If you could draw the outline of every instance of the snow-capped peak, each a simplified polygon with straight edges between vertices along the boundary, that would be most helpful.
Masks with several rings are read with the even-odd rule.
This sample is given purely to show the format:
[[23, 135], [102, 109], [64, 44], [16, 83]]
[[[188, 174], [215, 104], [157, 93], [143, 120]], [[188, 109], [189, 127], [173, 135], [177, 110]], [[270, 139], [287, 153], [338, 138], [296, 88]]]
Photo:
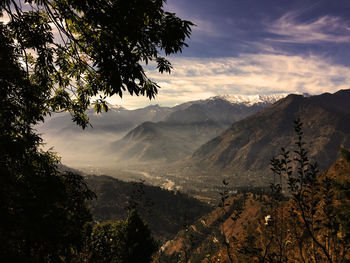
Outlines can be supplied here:
[[112, 104], [107, 102], [108, 110], [112, 112], [119, 112], [125, 110], [125, 108], [120, 105], [116, 104]]
[[256, 104], [267, 103], [271, 103], [271, 104], [287, 96], [289, 94], [285, 93], [279, 93], [281, 94], [261, 95], [221, 95], [209, 98], [212, 99], [222, 99], [234, 104], [243, 104], [247, 106], [252, 106]]
[[106, 102], [107, 106], [111, 109], [124, 109], [124, 107], [121, 107], [123, 106], [117, 104], [113, 104]]

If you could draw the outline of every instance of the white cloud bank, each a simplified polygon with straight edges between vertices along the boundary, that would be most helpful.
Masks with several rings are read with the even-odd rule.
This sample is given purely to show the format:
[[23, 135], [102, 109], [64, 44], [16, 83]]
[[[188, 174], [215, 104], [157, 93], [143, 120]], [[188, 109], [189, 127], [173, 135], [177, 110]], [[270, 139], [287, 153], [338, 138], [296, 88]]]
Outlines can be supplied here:
[[211, 96], [227, 94], [236, 95], [247, 95], [281, 93], [303, 93], [318, 94], [326, 92], [335, 92], [341, 89], [346, 89], [350, 88], [350, 68], [340, 65], [336, 65], [327, 59], [315, 56], [308, 56], [306, 57], [270, 54], [247, 54], [234, 58], [174, 58], [171, 60], [174, 68], [172, 74], [160, 74], [155, 70], [148, 70], [148, 76], [162, 87], [156, 99], [151, 101], [143, 97], [134, 97], [126, 96], [121, 100], [117, 98], [112, 98], [111, 102], [115, 104], [119, 104], [127, 108], [137, 108], [153, 104], [159, 104], [163, 106], [172, 106], [186, 101], [193, 100], [204, 99]]

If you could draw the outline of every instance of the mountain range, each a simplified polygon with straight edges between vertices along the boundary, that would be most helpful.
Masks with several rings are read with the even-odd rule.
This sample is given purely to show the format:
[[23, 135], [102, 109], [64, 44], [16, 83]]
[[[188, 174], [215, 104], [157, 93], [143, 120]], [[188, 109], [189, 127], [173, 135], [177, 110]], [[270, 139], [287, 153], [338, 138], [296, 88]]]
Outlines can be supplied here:
[[273, 95], [269, 96], [255, 96], [245, 97], [219, 96], [200, 101], [193, 102], [180, 105], [162, 121], [158, 122], [144, 122], [132, 130], [125, 136], [121, 139], [111, 144], [110, 153], [117, 157], [118, 161], [125, 161], [137, 163], [154, 161], [163, 162], [172, 162], [181, 160], [193, 153], [196, 149], [209, 140], [217, 135], [223, 130], [233, 123], [257, 112], [269, 106], [285, 95]]
[[67, 112], [55, 114], [51, 117], [45, 119], [45, 122], [40, 124], [35, 127], [45, 141], [45, 148], [51, 148], [62, 157], [62, 162], [72, 167], [80, 168], [85, 167], [109, 167], [113, 165], [113, 158], [106, 155], [106, 150], [111, 143], [123, 137], [129, 131], [145, 121], [159, 121], [163, 119], [173, 110], [168, 107], [161, 107], [158, 105], [152, 105], [141, 109], [129, 110], [119, 106], [109, 105], [109, 111], [96, 114], [93, 108], [87, 111], [91, 126], [87, 126], [85, 130], [78, 126], [72, 122], [72, 116]]
[[145, 121], [152, 121], [156, 122], [162, 120], [170, 113], [174, 111], [168, 107], [161, 107], [158, 105], [151, 105], [141, 109], [129, 110], [117, 105], [107, 104], [109, 108], [108, 112], [95, 113], [93, 108], [89, 109], [87, 112], [91, 126], [87, 126], [85, 130], [73, 123], [71, 115], [68, 113], [62, 113], [53, 115], [52, 117], [45, 120], [45, 122], [37, 126], [39, 131], [52, 134], [55, 133], [92, 133], [111, 132], [115, 133], [126, 132], [130, 130]]
[[46, 133], [44, 138], [49, 138], [47, 145], [55, 145], [55, 149], [63, 156], [63, 162], [72, 167], [109, 167], [114, 170], [122, 167], [129, 166], [139, 170], [146, 169], [146, 164], [151, 170], [146, 171], [152, 176], [163, 176], [165, 172], [172, 176], [172, 181], [181, 182], [180, 188], [189, 182], [179, 178], [191, 178], [190, 187], [201, 190], [204, 180], [209, 188], [219, 184], [224, 177], [234, 181], [235, 186], [267, 185], [270, 181], [271, 173], [269, 167], [270, 159], [279, 153], [281, 147], [293, 146], [295, 141], [293, 121], [299, 117], [304, 124], [304, 138], [312, 160], [317, 161], [321, 169], [327, 168], [335, 160], [339, 146], [350, 147], [350, 90], [342, 90], [332, 94], [327, 93], [315, 96], [305, 95], [282, 95], [242, 97], [236, 96], [218, 96], [203, 100], [187, 102], [171, 108], [156, 105], [136, 110], [129, 110], [119, 107], [111, 107], [107, 113], [96, 115], [92, 109], [88, 112], [93, 128], [86, 131], [81, 131], [71, 123], [69, 114], [62, 114], [47, 121], [39, 128]]
[[186, 165], [195, 168], [199, 171], [213, 171], [217, 174], [235, 174], [246, 175], [250, 172], [255, 174], [255, 178], [237, 178], [236, 183], [245, 183], [260, 184], [264, 182], [264, 176], [270, 174], [269, 163], [271, 158], [279, 154], [281, 147], [287, 148], [294, 145], [296, 138], [294, 134], [293, 121], [300, 118], [303, 123], [305, 146], [309, 152], [312, 160], [317, 161], [321, 169], [325, 169], [331, 165], [337, 157], [337, 152], [340, 146], [350, 148], [350, 90], [342, 90], [332, 94], [327, 93], [315, 96], [290, 95], [267, 108], [259, 112], [233, 124], [214, 138], [197, 149], [190, 158], [186, 159]]
[[91, 108], [87, 113], [92, 126], [83, 130], [72, 122], [70, 113], [61, 113], [54, 115], [35, 127], [44, 139], [46, 149], [51, 147], [62, 156], [62, 161], [69, 166], [82, 168], [87, 166], [114, 167], [118, 163], [147, 161], [163, 161], [170, 162], [179, 160], [193, 153], [194, 150], [234, 122], [258, 111], [268, 106], [273, 102], [285, 96], [285, 93], [276, 95], [240, 96], [217, 96], [205, 100], [191, 101], [172, 107], [162, 107], [158, 105], [152, 105], [141, 109], [129, 110], [119, 106], [109, 105], [109, 112], [97, 114]]

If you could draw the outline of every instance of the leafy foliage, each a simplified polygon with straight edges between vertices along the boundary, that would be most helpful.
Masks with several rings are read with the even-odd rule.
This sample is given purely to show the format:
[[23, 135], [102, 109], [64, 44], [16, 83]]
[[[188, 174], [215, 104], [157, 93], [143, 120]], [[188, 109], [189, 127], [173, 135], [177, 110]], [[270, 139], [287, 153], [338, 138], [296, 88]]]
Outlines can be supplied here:
[[94, 227], [89, 242], [89, 250], [91, 254], [89, 262], [119, 262], [117, 263], [130, 262], [141, 263], [150, 262], [151, 256], [157, 249], [157, 245], [155, 241], [152, 237], [149, 229], [139, 216], [135, 210], [131, 210], [126, 220], [123, 220], [99, 224]]
[[0, 245], [1, 243], [0, 258], [1, 262], [16, 261], [25, 261], [29, 258], [38, 262], [56, 262], [67, 259], [78, 249], [84, 237], [84, 225], [92, 219], [85, 201], [94, 197], [93, 193], [88, 189], [82, 177], [71, 173], [62, 173], [57, 170], [58, 160], [52, 153], [39, 150], [41, 140], [32, 130], [32, 125], [43, 118], [42, 113], [45, 109], [45, 102], [48, 94], [45, 88], [32, 82], [26, 78], [26, 73], [21, 66], [18, 60], [20, 52], [10, 37], [11, 33], [4, 25], [0, 24], [0, 146]]
[[[266, 257], [274, 260], [271, 262], [289, 262], [294, 247], [298, 253], [297, 258], [303, 262], [343, 262], [349, 258], [348, 252], [349, 246], [349, 242], [345, 235], [345, 231], [339, 226], [345, 223], [338, 219], [344, 217], [344, 211], [338, 209], [336, 193], [335, 181], [326, 174], [322, 175], [318, 170], [317, 164], [309, 161], [308, 153], [304, 146], [302, 124], [301, 120], [295, 120], [295, 130], [297, 137], [294, 158], [290, 157], [290, 152], [282, 148], [282, 153], [279, 157], [272, 160], [272, 170], [281, 176], [287, 178], [290, 200], [286, 203], [282, 203], [278, 195], [272, 195], [272, 212], [274, 219], [274, 227], [270, 228], [268, 240], [269, 247], [265, 247]], [[282, 187], [282, 181], [278, 187], [272, 187], [273, 191]]]
[[[0, 22], [0, 212], [0, 262], [69, 262], [82, 248], [87, 223], [92, 220], [86, 202], [94, 197], [81, 176], [68, 172], [62, 172], [58, 170], [59, 159], [54, 154], [40, 150], [41, 140], [32, 127], [54, 111], [70, 111], [75, 122], [85, 128], [89, 121], [84, 111], [91, 105], [91, 97], [101, 95], [95, 103], [95, 111], [108, 110], [104, 98], [116, 94], [120, 96], [127, 90], [130, 94], [145, 95], [152, 99], [157, 92], [158, 86], [147, 78], [141, 65], [155, 59], [160, 72], [170, 72], [171, 66], [168, 61], [160, 56], [161, 51], [167, 54], [180, 52], [185, 45], [185, 38], [189, 37], [192, 23], [178, 19], [175, 15], [162, 10], [164, 0], [124, 0], [102, 1], [29, 0], [23, 1], [5, 0], [0, 2], [0, 15], [9, 19], [8, 23]], [[127, 235], [132, 235], [131, 228], [141, 224], [136, 215], [131, 215]], [[142, 230], [140, 234], [148, 234], [147, 230]], [[53, 34], [55, 29], [58, 35]]]
[[[15, 41], [15, 46], [23, 63], [27, 80], [41, 88], [42, 94], [46, 94], [45, 100], [41, 104], [44, 108], [41, 114], [46, 114], [52, 111], [67, 110], [72, 113], [74, 121], [84, 128], [88, 123], [88, 119], [84, 112], [90, 105], [92, 96], [100, 96], [94, 102], [96, 112], [109, 110], [104, 98], [116, 94], [120, 96], [126, 91], [132, 95], [144, 95], [151, 99], [157, 94], [158, 85], [149, 79], [144, 72], [143, 66], [151, 61], [155, 62], [159, 71], [171, 73], [171, 63], [160, 54], [168, 55], [179, 52], [186, 46], [185, 40], [190, 36], [192, 23], [179, 18], [174, 14], [163, 10], [164, 0], [115, 0], [111, 1], [103, 0], [74, 1], [56, 0], [50, 1], [46, 0], [40, 1], [26, 0], [27, 8], [23, 8], [22, 2], [7, 0], [1, 2], [0, 9], [1, 14], [6, 14], [10, 20], [7, 24], [1, 24], [7, 31], [8, 37]], [[54, 29], [59, 33], [54, 35]]]

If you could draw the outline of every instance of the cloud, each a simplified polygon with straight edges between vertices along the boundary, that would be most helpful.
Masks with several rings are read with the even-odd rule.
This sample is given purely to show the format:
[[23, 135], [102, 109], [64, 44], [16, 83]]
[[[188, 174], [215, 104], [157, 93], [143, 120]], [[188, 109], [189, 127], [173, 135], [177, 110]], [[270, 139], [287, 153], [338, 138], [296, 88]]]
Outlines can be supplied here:
[[325, 43], [348, 43], [350, 40], [350, 28], [349, 21], [341, 17], [326, 15], [304, 22], [297, 21], [302, 14], [302, 13], [295, 11], [290, 11], [275, 21], [270, 25], [267, 26], [267, 32], [274, 34], [276, 35], [272, 38], [267, 39], [273, 41], [292, 43], [310, 44]]
[[341, 89], [348, 89], [350, 81], [350, 68], [345, 66], [334, 64], [325, 58], [317, 56], [294, 56], [279, 54], [244, 54], [236, 58], [174, 58], [172, 61], [174, 68], [172, 74], [160, 74], [155, 70], [148, 70], [148, 76], [162, 87], [156, 99], [151, 101], [145, 99], [147, 98], [126, 96], [122, 100], [113, 98], [112, 103], [120, 104], [127, 108], [136, 108], [152, 104], [159, 104], [165, 106], [172, 106], [186, 101], [204, 99], [212, 96], [225, 94], [238, 95], [248, 95], [282, 93], [302, 93], [319, 94], [325, 92], [335, 92]]

